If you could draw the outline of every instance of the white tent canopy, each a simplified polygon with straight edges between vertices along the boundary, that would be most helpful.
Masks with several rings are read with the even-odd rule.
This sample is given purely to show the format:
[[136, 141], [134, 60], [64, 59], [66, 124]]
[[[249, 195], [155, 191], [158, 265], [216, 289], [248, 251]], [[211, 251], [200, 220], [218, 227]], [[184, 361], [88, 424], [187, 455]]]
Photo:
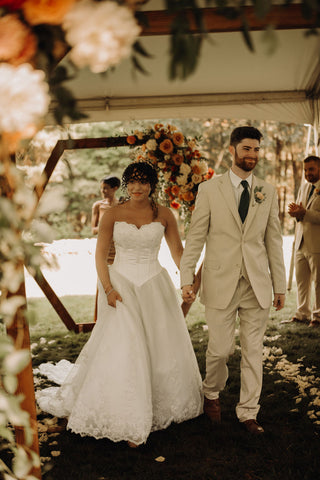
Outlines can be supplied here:
[[[223, 31], [223, 18], [219, 16], [220, 22], [217, 26], [218, 33], [213, 32], [209, 34], [210, 41], [204, 41], [198, 66], [194, 74], [185, 80], [170, 81], [168, 77], [170, 38], [168, 34], [154, 35], [144, 34], [140, 40], [144, 47], [154, 57], [140, 60], [150, 75], [137, 74], [133, 77], [131, 60], [126, 60], [105, 75], [94, 74], [86, 69], [80, 71], [76, 78], [68, 83], [78, 101], [80, 109], [88, 115], [87, 121], [102, 121], [189, 117], [244, 118], [281, 121], [289, 123], [305, 123], [314, 125], [319, 123], [319, 102], [314, 93], [320, 73], [320, 37], [316, 35], [305, 35], [307, 29], [298, 27], [276, 30], [275, 35], [277, 46], [273, 54], [268, 54], [266, 50], [270, 44], [264, 42], [264, 30], [251, 32], [256, 52], [251, 52], [245, 44], [240, 31]], [[145, 10], [161, 10], [158, 0], [146, 3]], [[61, 64], [68, 64], [67, 56]], [[296, 11], [293, 12], [301, 24]]]

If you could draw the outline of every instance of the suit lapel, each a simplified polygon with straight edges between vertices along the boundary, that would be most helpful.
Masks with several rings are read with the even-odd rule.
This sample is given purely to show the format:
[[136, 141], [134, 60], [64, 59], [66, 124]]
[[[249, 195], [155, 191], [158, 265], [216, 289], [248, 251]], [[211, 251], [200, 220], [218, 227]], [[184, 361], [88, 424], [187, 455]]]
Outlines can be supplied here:
[[219, 185], [220, 190], [223, 197], [227, 206], [230, 210], [235, 219], [235, 220], [241, 230], [242, 228], [242, 224], [237, 207], [234, 193], [229, 174], [229, 172], [224, 173], [219, 179], [220, 182]]
[[[315, 188], [312, 195], [306, 204], [306, 208], [308, 208], [309, 207], [311, 203], [314, 199], [316, 195], [316, 190], [319, 189], [320, 182], [319, 181], [315, 183]], [[306, 189], [306, 201], [309, 195], [310, 189], [312, 188], [312, 184], [308, 184], [310, 185], [310, 187]]]

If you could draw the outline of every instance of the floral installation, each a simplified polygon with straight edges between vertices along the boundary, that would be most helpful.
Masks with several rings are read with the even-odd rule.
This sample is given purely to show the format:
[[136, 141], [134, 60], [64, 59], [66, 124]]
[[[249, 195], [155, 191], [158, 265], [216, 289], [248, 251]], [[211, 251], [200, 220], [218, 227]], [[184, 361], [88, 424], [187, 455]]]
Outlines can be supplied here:
[[266, 199], [266, 194], [262, 192], [263, 187], [261, 185], [260, 187], [256, 186], [254, 190], [254, 198], [255, 202], [260, 204], [261, 203]]
[[[142, 0], [0, 0], [0, 140], [3, 135], [16, 133], [16, 149], [20, 139], [30, 138], [30, 131], [41, 128], [43, 119], [47, 113], [51, 100], [56, 100], [53, 105], [55, 118], [61, 124], [66, 116], [73, 120], [77, 120], [84, 116], [77, 108], [72, 92], [66, 88], [64, 82], [75, 76], [78, 68], [89, 67], [93, 73], [103, 73], [134, 53], [139, 53], [137, 38], [142, 30], [135, 16]], [[67, 53], [70, 61], [67, 67], [58, 65], [60, 61]], [[22, 108], [18, 106], [20, 96]], [[6, 81], [8, 87], [2, 88]]]
[[134, 155], [135, 161], [147, 161], [157, 168], [159, 179], [159, 196], [163, 203], [179, 211], [182, 218], [188, 223], [195, 205], [195, 201], [198, 189], [200, 183], [212, 177], [214, 173], [213, 169], [208, 167], [207, 162], [197, 147], [197, 138], [187, 138], [173, 125], [164, 125], [158, 123], [144, 131], [136, 131], [131, 135], [127, 136], [127, 143], [134, 148], [138, 140], [145, 142], [141, 145], [137, 146]]

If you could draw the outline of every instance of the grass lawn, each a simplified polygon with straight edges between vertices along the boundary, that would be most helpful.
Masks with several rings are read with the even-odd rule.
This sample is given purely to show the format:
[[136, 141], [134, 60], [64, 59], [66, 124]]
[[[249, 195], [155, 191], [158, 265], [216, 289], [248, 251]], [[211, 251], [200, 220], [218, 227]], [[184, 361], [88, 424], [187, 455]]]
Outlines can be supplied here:
[[[295, 291], [288, 293], [286, 307], [280, 312], [271, 311], [265, 341], [264, 381], [259, 418], [266, 431], [265, 435], [258, 438], [248, 435], [237, 422], [234, 409], [239, 396], [239, 363], [241, 354], [237, 339], [236, 351], [229, 361], [230, 376], [225, 391], [221, 394], [222, 412], [222, 425], [214, 428], [203, 415], [185, 423], [172, 425], [166, 430], [152, 433], [145, 445], [137, 449], [129, 449], [124, 442], [116, 444], [106, 439], [98, 440], [73, 434], [68, 431], [50, 434], [44, 431], [40, 435], [40, 451], [43, 461], [43, 478], [47, 480], [145, 480], [280, 480], [313, 480], [318, 477], [320, 468], [319, 424], [320, 420], [320, 357], [318, 353], [320, 329], [312, 329], [303, 325], [280, 324], [281, 320], [291, 318], [295, 309]], [[28, 303], [30, 315], [30, 328], [34, 368], [46, 361], [56, 362], [63, 358], [74, 361], [90, 334], [76, 334], [67, 331], [46, 299], [31, 299]], [[205, 353], [207, 342], [207, 333], [203, 319], [203, 307], [197, 300], [186, 318], [202, 376], [205, 370]], [[94, 305], [94, 296], [62, 297], [63, 302], [77, 322], [92, 321]], [[50, 416], [39, 412], [39, 422], [44, 425]], [[50, 384], [36, 376], [37, 388]]]

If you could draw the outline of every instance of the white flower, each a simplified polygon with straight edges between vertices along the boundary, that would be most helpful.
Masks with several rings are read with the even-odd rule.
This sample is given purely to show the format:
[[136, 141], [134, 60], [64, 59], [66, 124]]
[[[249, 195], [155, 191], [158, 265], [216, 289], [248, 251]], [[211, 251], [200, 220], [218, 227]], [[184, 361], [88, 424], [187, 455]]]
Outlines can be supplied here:
[[35, 70], [28, 64], [23, 64], [17, 67], [4, 63], [0, 64], [0, 132], [18, 132], [22, 131], [28, 126], [38, 122], [41, 117], [46, 114], [50, 102], [50, 98], [48, 94], [48, 86], [45, 80], [44, 72], [39, 70]]
[[176, 180], [177, 184], [181, 186], [182, 185], [186, 185], [186, 184], [188, 181], [188, 176], [186, 175], [180, 175], [178, 176], [177, 176]]
[[166, 171], [163, 175], [165, 181], [168, 182], [170, 180], [171, 176], [171, 172], [169, 170], [167, 173]]
[[197, 167], [199, 171], [199, 175], [204, 175], [207, 173], [208, 169], [207, 163], [205, 161], [193, 160], [191, 162], [191, 167], [197, 166], [195, 167]]
[[182, 163], [180, 166], [180, 174], [184, 175], [188, 175], [191, 170], [191, 167], [186, 163]]
[[198, 184], [202, 182], [202, 176], [198, 174], [193, 174], [191, 178], [192, 178], [193, 183]]
[[155, 151], [157, 147], [157, 143], [155, 139], [149, 139], [146, 143], [146, 145], [147, 149], [151, 151]]
[[130, 54], [131, 48], [141, 30], [137, 23], [131, 10], [124, 6], [119, 6], [114, 1], [106, 2], [97, 2], [90, 0], [81, 0], [73, 5], [75, 6], [65, 15], [62, 25], [66, 33], [66, 40], [72, 48], [70, 54], [71, 60], [80, 68], [87, 66], [95, 73], [104, 72], [111, 66], [115, 65]]

